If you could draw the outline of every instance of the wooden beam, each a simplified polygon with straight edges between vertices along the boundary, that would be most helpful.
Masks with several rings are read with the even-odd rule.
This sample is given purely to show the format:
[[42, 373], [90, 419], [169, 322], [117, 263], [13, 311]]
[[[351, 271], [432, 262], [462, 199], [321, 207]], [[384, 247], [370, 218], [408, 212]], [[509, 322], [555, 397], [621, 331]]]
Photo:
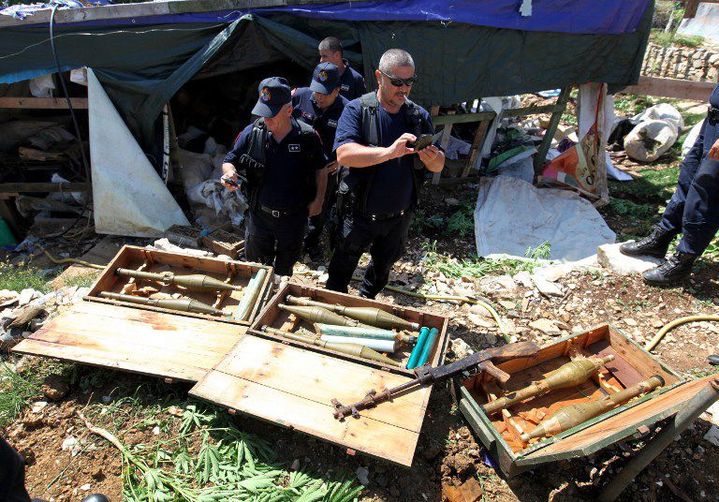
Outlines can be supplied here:
[[546, 130], [538, 151], [535, 155], [534, 160], [534, 167], [535, 173], [539, 173], [545, 162], [548, 151], [551, 145], [551, 141], [554, 136], [558, 125], [564, 110], [569, 99], [572, 86], [571, 85], [563, 88], [562, 89], [556, 103], [555, 108], [551, 116], [549, 124]]
[[84, 192], [89, 190], [89, 184], [85, 183], [0, 183], [0, 193], [27, 193], [50, 192]]
[[461, 176], [466, 178], [475, 164], [478, 157], [482, 149], [487, 132], [491, 123], [491, 119], [480, 122], [480, 123], [475, 134], [470, 150], [470, 154]]
[[690, 99], [707, 102], [713, 89], [717, 84], [713, 82], [698, 82], [685, 80], [644, 76], [640, 76], [638, 84], [626, 87], [621, 93], [626, 94], [631, 94], [657, 96], [681, 99]]
[[[445, 151], [449, 143], [451, 132], [452, 127], [453, 123], [446, 123], [443, 128], [443, 130], [440, 141], [440, 147]], [[440, 172], [434, 173], [432, 179], [432, 185], [438, 185], [441, 177], [441, 170]], [[456, 112], [449, 112], [450, 116]]]
[[[27, 97], [0, 97], [0, 109], [68, 109], [66, 98], [49, 98]], [[74, 109], [88, 109], [88, 98], [69, 98]]]
[[432, 116], [433, 125], [439, 125], [454, 124], [475, 122], [479, 122], [487, 120], [491, 120], [497, 115], [493, 112], [482, 112], [478, 113], [471, 113], [455, 115], [456, 114], [451, 114], [439, 116]]

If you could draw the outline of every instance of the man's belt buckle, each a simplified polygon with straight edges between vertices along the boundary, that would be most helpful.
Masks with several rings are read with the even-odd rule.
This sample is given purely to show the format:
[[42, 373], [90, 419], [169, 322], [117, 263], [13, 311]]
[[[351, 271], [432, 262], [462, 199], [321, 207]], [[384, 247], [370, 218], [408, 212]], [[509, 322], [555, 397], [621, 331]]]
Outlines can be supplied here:
[[274, 217], [277, 218], [279, 218], [281, 216], [281, 212], [278, 210], [271, 210], [270, 214]]

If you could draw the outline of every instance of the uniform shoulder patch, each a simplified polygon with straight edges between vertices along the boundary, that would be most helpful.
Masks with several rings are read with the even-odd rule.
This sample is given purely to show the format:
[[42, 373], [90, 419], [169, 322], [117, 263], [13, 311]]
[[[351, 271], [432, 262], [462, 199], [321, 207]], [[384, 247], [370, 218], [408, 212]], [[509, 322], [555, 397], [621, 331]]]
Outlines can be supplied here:
[[288, 144], [288, 151], [294, 153], [300, 152], [301, 150], [300, 144]]

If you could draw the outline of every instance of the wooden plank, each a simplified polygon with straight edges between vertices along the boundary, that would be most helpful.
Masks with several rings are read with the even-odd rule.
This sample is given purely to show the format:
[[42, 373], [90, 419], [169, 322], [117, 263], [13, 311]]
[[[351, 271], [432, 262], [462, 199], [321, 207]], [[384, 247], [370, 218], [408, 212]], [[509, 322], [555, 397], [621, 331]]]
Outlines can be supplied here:
[[84, 192], [89, 190], [89, 184], [85, 183], [0, 183], [0, 193], [28, 193], [51, 192]]
[[220, 372], [214, 370], [190, 390], [191, 395], [270, 422], [302, 432], [339, 445], [402, 465], [410, 467], [419, 435], [417, 433], [363, 416], [359, 419], [348, 419], [342, 422], [333, 418], [331, 405], [310, 400], [294, 394]]
[[462, 173], [460, 177], [467, 177], [471, 169], [473, 168], [482, 149], [487, 132], [491, 123], [490, 119], [480, 122], [480, 123], [475, 134], [470, 150], [470, 154]]
[[17, 352], [50, 357], [82, 363], [119, 369], [150, 375], [189, 381], [197, 381], [218, 364], [246, 330], [244, 327], [125, 307], [89, 302], [80, 302], [69, 311], [52, 320], [13, 349]]
[[631, 94], [657, 96], [681, 99], [688, 99], [707, 102], [712, 91], [716, 84], [715, 82], [698, 82], [685, 80], [645, 76], [640, 76], [638, 84], [624, 88], [620, 93], [627, 94]]
[[[247, 336], [242, 338], [226, 357], [213, 370], [250, 381], [313, 401], [331, 406], [331, 401], [334, 397], [345, 405], [361, 400], [370, 389], [379, 391], [405, 383], [410, 377], [391, 373], [275, 341], [254, 336]], [[363, 412], [364, 416], [419, 433], [426, 408], [426, 402], [430, 388], [425, 388]]]
[[559, 95], [553, 112], [538, 151], [534, 157], [534, 167], [535, 173], [539, 173], [544, 165], [548, 151], [551, 145], [551, 141], [554, 137], [558, 125], [570, 96], [572, 86], [570, 85], [563, 88]]
[[488, 120], [493, 120], [497, 115], [493, 112], [477, 112], [479, 113], [456, 114], [452, 114], [437, 116], [432, 116], [432, 121], [434, 126], [440, 125], [466, 123], [477, 122]]
[[[34, 97], [0, 97], [0, 109], [68, 109], [66, 98]], [[88, 98], [71, 97], [70, 99], [73, 109], [88, 109]]]
[[516, 463], [522, 465], [534, 465], [545, 462], [549, 459], [554, 460], [588, 455], [635, 433], [640, 426], [653, 424], [676, 413], [687, 402], [717, 375], [713, 375], [699, 380], [683, 384], [665, 393], [647, 400], [623, 412], [615, 415], [560, 441], [554, 443], [525, 457]]

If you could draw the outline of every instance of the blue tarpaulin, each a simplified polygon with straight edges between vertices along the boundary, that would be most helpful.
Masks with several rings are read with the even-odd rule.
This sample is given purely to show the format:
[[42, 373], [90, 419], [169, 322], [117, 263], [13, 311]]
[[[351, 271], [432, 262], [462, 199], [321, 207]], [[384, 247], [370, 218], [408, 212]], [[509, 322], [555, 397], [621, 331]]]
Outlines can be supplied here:
[[[169, 14], [127, 19], [133, 26], [162, 23], [196, 23], [233, 22], [250, 12], [255, 14], [286, 13], [296, 16], [329, 21], [391, 21], [395, 22], [410, 21], [437, 22], [444, 24], [460, 23], [477, 26], [539, 32], [549, 32], [575, 34], [623, 34], [635, 32], [645, 11], [652, 4], [652, 0], [532, 0], [532, 15], [523, 17], [519, 12], [520, 0], [393, 0], [391, 1], [343, 2], [323, 4], [293, 5], [272, 8]], [[82, 22], [83, 25], [121, 24], [121, 19]]]

